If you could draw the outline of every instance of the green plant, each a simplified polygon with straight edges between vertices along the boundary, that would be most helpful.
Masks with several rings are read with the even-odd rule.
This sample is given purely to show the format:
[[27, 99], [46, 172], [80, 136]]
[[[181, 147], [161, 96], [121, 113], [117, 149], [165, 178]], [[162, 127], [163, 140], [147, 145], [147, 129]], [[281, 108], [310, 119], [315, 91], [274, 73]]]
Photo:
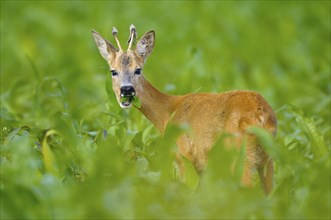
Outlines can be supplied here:
[[[140, 218], [299, 218], [330, 219], [330, 2], [325, 1], [280, 3], [274, 2], [140, 2], [123, 1], [115, 2], [35, 2], [1, 1], [1, 94], [0, 203], [0, 219], [7, 219]], [[252, 128], [275, 162], [275, 189], [269, 197], [264, 197], [257, 180], [255, 188], [247, 189], [240, 186], [239, 176], [230, 172], [233, 159], [237, 157], [239, 153], [225, 150], [220, 139], [210, 153], [208, 166], [200, 177], [191, 169], [184, 183], [178, 180], [174, 164], [176, 148], [174, 140], [182, 128], [170, 127], [163, 138], [137, 110], [124, 111], [119, 108], [113, 93], [106, 65], [100, 57], [90, 34], [92, 28], [110, 34], [112, 26], [118, 26], [120, 38], [127, 38], [125, 31], [134, 20], [139, 35], [153, 27], [156, 31], [156, 47], [144, 70], [146, 77], [161, 90], [176, 94], [198, 91], [218, 92], [236, 89], [246, 89], [259, 90], [272, 105], [276, 111], [278, 122], [278, 132], [275, 140], [261, 130]], [[190, 163], [186, 160], [186, 167], [190, 168]]]

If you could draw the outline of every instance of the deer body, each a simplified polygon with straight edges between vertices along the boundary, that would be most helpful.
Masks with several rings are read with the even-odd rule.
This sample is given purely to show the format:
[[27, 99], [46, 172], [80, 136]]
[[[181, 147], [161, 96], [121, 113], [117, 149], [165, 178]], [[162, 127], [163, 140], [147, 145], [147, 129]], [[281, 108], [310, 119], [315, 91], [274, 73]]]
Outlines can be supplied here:
[[129, 50], [125, 51], [122, 50], [117, 38], [117, 29], [112, 30], [120, 50], [117, 49], [97, 33], [93, 31], [94, 38], [101, 54], [107, 61], [110, 66], [113, 77], [113, 89], [119, 103], [122, 108], [126, 108], [131, 107], [131, 103], [136, 96], [140, 99], [141, 105], [138, 109], [150, 120], [162, 134], [165, 130], [169, 122], [179, 125], [185, 124], [191, 129], [189, 133], [181, 135], [176, 142], [181, 156], [183, 156], [192, 161], [193, 164], [198, 172], [202, 171], [206, 164], [208, 152], [214, 144], [216, 139], [222, 134], [233, 134], [229, 145], [239, 149], [245, 142], [246, 152], [246, 156], [242, 181], [244, 185], [251, 185], [252, 168], [257, 168], [264, 190], [267, 194], [272, 190], [273, 174], [273, 164], [272, 160], [258, 143], [255, 137], [247, 132], [247, 128], [251, 126], [255, 126], [263, 128], [275, 136], [276, 132], [276, 118], [271, 108], [262, 96], [255, 92], [245, 91], [235, 91], [216, 94], [190, 94], [179, 96], [173, 96], [162, 93], [152, 86], [143, 76], [141, 72], [146, 59], [153, 49], [155, 36], [154, 31], [147, 32], [138, 42], [136, 50], [131, 50], [132, 43], [136, 35], [135, 27], [131, 26], [130, 31]]

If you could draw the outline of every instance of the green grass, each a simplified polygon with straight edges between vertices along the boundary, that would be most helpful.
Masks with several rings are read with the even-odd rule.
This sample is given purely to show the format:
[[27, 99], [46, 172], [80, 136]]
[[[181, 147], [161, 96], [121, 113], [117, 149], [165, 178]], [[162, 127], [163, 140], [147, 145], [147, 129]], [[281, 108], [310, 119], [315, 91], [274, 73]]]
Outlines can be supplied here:
[[[36, 219], [177, 218], [291, 218], [295, 219], [316, 218], [330, 219], [330, 52], [330, 1], [324, 1], [242, 1], [160, 2], [138, 1], [93, 2], [65, 1], [1, 1], [1, 92], [0, 219]], [[180, 128], [169, 128], [164, 138], [135, 108], [128, 111], [119, 108], [111, 88], [111, 81], [107, 65], [100, 56], [91, 35], [91, 29], [96, 30], [113, 42], [111, 35], [112, 25], [118, 28], [120, 41], [125, 42], [129, 36], [129, 25], [135, 23], [139, 36], [150, 29], [156, 29], [156, 43], [154, 52], [147, 61], [144, 71], [147, 79], [160, 90], [172, 94], [182, 94], [190, 92], [219, 92], [238, 89], [246, 89], [258, 91], [266, 98], [276, 112], [278, 123], [278, 132], [275, 140], [259, 130], [253, 130], [275, 161], [275, 188], [269, 197], [264, 197], [257, 180], [254, 189], [241, 188], [238, 175], [230, 175], [230, 169], [235, 153], [223, 150], [221, 142], [217, 143], [211, 152], [207, 168], [199, 178], [186, 162], [189, 172], [185, 183], [181, 183], [175, 176], [173, 161], [176, 150], [175, 140]]]

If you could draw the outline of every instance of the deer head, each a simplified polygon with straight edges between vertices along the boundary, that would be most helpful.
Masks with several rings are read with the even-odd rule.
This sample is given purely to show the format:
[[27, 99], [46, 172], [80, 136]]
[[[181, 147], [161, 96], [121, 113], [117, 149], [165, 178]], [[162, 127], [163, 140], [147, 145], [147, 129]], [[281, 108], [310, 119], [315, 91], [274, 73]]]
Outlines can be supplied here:
[[142, 73], [143, 67], [147, 57], [151, 54], [154, 46], [155, 34], [154, 29], [144, 34], [138, 42], [135, 50], [131, 49], [136, 39], [137, 33], [135, 28], [132, 24], [130, 27], [130, 37], [128, 43], [129, 45], [127, 51], [124, 51], [121, 46], [117, 36], [118, 32], [114, 26], [112, 33], [115, 38], [118, 48], [115, 47], [98, 33], [95, 31], [91, 31], [101, 55], [108, 63], [112, 77], [112, 86], [118, 102], [122, 108], [130, 108], [135, 97], [138, 97], [143, 90], [141, 86], [144, 79]]

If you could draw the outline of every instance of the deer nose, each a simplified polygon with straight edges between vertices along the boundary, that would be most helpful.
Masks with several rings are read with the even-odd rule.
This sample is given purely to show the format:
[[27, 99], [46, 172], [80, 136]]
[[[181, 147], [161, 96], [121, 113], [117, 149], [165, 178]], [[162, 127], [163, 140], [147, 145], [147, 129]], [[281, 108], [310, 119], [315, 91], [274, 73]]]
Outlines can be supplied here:
[[121, 96], [135, 96], [135, 90], [133, 86], [131, 85], [125, 85], [127, 86], [123, 86], [120, 88]]

